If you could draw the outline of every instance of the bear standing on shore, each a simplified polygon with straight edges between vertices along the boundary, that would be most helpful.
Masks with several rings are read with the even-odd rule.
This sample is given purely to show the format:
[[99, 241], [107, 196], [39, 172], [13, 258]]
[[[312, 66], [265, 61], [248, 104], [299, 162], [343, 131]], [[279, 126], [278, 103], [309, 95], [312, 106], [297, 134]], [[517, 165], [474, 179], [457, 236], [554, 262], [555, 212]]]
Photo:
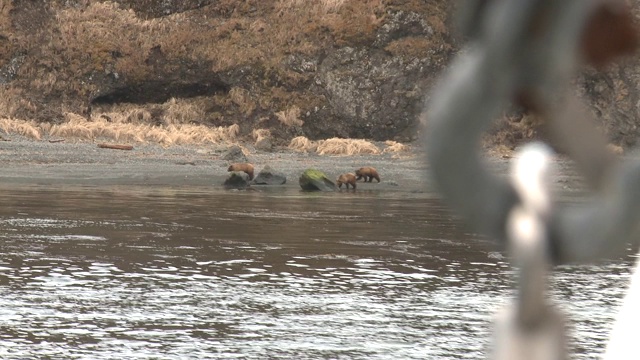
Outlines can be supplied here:
[[355, 171], [357, 178], [356, 180], [360, 180], [363, 177], [365, 182], [371, 182], [375, 178], [379, 184], [380, 178], [378, 173], [376, 169], [372, 167], [363, 167]]
[[345, 184], [347, 189], [349, 189], [349, 185], [351, 185], [354, 190], [356, 189], [356, 176], [352, 173], [347, 173], [345, 174], [341, 174], [337, 179], [336, 183], [340, 189], [343, 184]]
[[252, 164], [248, 163], [235, 163], [231, 165], [230, 165], [228, 169], [229, 172], [234, 171], [240, 172], [244, 172], [249, 176], [249, 180], [253, 180], [254, 174], [254, 167]]

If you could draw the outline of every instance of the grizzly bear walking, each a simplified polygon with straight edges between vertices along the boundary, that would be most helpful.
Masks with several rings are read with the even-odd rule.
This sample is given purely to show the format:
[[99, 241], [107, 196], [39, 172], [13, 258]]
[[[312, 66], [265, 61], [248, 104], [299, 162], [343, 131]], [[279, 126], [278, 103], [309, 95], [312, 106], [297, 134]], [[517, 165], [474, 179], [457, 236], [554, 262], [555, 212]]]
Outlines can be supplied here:
[[253, 180], [254, 174], [254, 167], [252, 164], [248, 163], [237, 163], [230, 165], [228, 169], [229, 172], [233, 171], [244, 172], [248, 175], [249, 175], [249, 180]]
[[345, 173], [347, 174], [342, 174], [338, 177], [336, 182], [339, 188], [344, 184], [345, 184], [347, 189], [349, 189], [349, 185], [351, 185], [355, 191], [356, 187], [356, 176], [352, 173]]
[[363, 167], [355, 171], [357, 178], [356, 180], [360, 180], [363, 177], [365, 182], [371, 182], [375, 178], [379, 184], [380, 178], [378, 173], [376, 169], [372, 167]]

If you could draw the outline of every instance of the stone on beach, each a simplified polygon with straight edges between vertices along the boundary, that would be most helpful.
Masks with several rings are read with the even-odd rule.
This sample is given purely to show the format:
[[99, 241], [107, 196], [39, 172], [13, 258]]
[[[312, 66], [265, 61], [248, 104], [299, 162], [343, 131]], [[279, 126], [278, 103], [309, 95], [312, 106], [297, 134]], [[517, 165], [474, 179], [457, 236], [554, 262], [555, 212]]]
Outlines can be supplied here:
[[228, 189], [246, 189], [249, 185], [249, 175], [243, 172], [232, 172], [227, 179], [223, 182], [224, 187]]
[[266, 165], [258, 174], [253, 181], [254, 184], [259, 185], [281, 185], [286, 183], [286, 176], [281, 172], [274, 170], [270, 165]]
[[314, 169], [306, 169], [302, 174], [299, 179], [299, 183], [302, 189], [306, 191], [336, 191], [336, 187], [335, 183], [328, 178], [324, 173], [318, 170]]

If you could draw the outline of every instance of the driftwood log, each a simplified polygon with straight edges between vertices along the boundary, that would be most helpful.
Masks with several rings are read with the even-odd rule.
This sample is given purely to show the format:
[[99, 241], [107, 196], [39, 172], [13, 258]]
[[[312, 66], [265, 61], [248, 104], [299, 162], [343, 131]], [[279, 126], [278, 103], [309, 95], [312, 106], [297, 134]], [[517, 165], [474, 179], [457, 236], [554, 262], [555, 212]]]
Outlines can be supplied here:
[[132, 145], [129, 145], [113, 144], [102, 143], [97, 145], [100, 148], [104, 148], [122, 150], [130, 150], [134, 149]]

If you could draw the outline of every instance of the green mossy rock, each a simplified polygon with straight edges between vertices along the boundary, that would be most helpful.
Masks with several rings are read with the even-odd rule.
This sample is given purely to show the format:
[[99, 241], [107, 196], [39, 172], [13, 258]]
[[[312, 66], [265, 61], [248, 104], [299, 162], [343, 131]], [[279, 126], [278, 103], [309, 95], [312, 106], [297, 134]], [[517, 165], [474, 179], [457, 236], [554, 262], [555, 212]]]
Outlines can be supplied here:
[[326, 175], [322, 172], [318, 170], [314, 169], [306, 169], [302, 174], [299, 179], [299, 183], [302, 189], [306, 191], [336, 191], [336, 187], [335, 183], [328, 179]]

